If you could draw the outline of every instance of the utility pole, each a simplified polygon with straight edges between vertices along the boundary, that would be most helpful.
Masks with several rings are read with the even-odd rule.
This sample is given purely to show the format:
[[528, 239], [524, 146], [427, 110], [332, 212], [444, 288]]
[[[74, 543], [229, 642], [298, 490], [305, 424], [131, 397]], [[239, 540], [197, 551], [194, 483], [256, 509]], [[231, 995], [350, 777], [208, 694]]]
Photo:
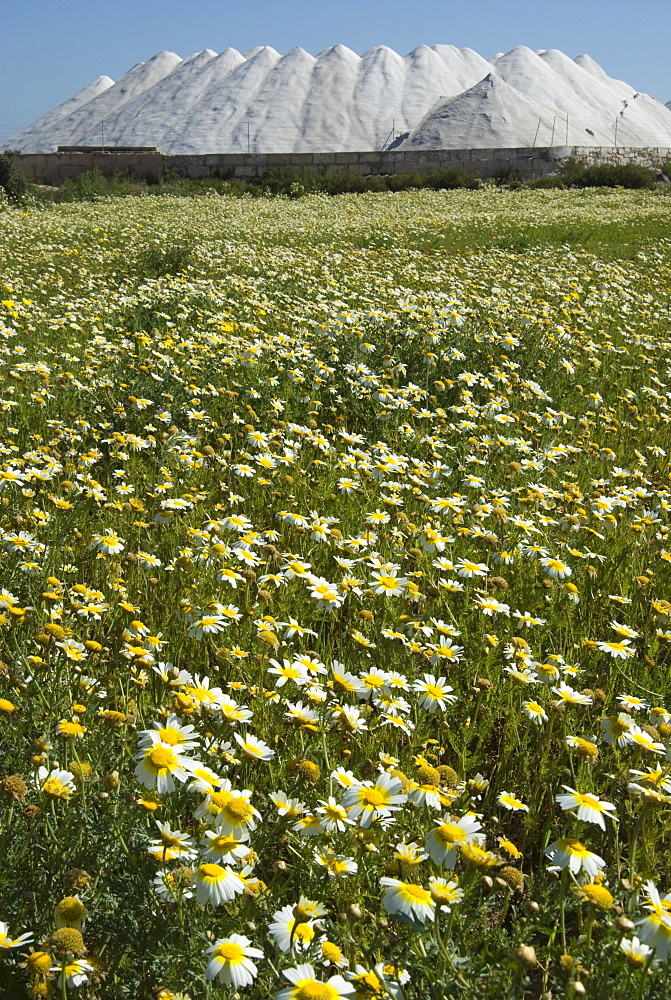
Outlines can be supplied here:
[[566, 121], [566, 140], [565, 145], [568, 146], [569, 128], [569, 116], [567, 112]]
[[553, 146], [554, 140], [555, 127], [556, 121], [556, 117], [553, 117], [552, 131], [551, 140], [551, 147]]
[[101, 122], [102, 140], [102, 152], [106, 151], [105, 150], [104, 128], [104, 118]]
[[617, 137], [618, 123], [618, 119], [616, 115], [615, 124], [615, 134], [614, 143], [616, 149], [617, 147]]
[[542, 119], [540, 116], [539, 119], [536, 131], [534, 138], [533, 145], [535, 147]]

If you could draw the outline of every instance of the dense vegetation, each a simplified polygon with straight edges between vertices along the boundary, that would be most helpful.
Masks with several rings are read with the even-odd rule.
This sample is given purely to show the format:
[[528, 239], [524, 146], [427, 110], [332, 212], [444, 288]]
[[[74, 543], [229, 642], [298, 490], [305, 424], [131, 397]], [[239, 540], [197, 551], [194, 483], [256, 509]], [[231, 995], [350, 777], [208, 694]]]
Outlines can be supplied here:
[[298, 198], [150, 197], [11, 209], [0, 212], [0, 348], [2, 589], [0, 593], [0, 993], [7, 996], [136, 1000], [140, 997], [359, 998], [660, 998], [671, 992], [670, 840], [671, 646], [669, 421], [671, 250], [666, 199], [648, 191], [504, 191], [492, 189]]
[[285, 196], [294, 199], [317, 193], [332, 195], [392, 192], [426, 189], [439, 190], [476, 189], [493, 184], [515, 189], [536, 188], [566, 189], [575, 188], [591, 188], [660, 189], [660, 193], [668, 193], [658, 179], [671, 178], [671, 163], [660, 172], [635, 164], [605, 164], [589, 166], [574, 158], [566, 162], [559, 173], [522, 180], [516, 171], [504, 169], [491, 181], [482, 181], [477, 173], [463, 167], [437, 168], [423, 173], [419, 172], [363, 176], [345, 167], [331, 171], [311, 167], [299, 168], [280, 166], [270, 168], [262, 178], [248, 181], [233, 177], [232, 171], [223, 169], [210, 179], [192, 180], [169, 173], [160, 178], [140, 176], [132, 170], [109, 174], [96, 168], [66, 181], [59, 187], [31, 186], [13, 163], [12, 153], [0, 155], [0, 188], [4, 189], [10, 203], [21, 204], [28, 200], [32, 205], [47, 202], [65, 203], [99, 200], [106, 197], [153, 195], [199, 196], [213, 192], [225, 195], [256, 197]]

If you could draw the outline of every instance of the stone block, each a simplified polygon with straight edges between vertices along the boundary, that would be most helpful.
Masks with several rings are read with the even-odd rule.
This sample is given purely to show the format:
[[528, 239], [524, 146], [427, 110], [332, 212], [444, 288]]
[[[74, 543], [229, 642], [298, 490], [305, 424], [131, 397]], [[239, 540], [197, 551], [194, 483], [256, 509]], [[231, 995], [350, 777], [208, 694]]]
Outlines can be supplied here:
[[261, 176], [272, 166], [289, 165], [298, 170], [312, 166], [329, 172], [345, 169], [362, 176], [429, 171], [438, 167], [461, 167], [478, 173], [483, 177], [490, 177], [507, 169], [515, 170], [523, 177], [556, 173], [569, 157], [576, 157], [588, 164], [611, 163], [636, 163], [656, 168], [671, 158], [671, 147], [633, 148], [629, 147], [555, 146], [483, 149], [377, 150], [307, 153], [272, 153], [262, 154], [230, 153], [186, 155], [166, 155], [152, 151], [91, 151], [27, 154], [17, 157], [16, 166], [37, 183], [57, 183], [97, 167], [106, 174], [129, 169], [139, 176], [159, 176], [167, 170], [194, 179], [212, 176], [217, 170], [230, 169], [235, 176], [251, 179]]
[[283, 153], [270, 153], [266, 155], [267, 167], [270, 168], [274, 166], [285, 166], [289, 165], [289, 158], [291, 154]]

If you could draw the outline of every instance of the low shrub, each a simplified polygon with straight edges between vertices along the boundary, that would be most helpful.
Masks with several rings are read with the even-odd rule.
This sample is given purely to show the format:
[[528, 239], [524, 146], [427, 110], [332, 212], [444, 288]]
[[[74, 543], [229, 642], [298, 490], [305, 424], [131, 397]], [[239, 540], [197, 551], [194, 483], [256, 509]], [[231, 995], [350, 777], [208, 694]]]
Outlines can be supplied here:
[[156, 278], [179, 274], [186, 270], [192, 260], [197, 241], [188, 239], [165, 244], [157, 242], [148, 244], [143, 248], [132, 263], [131, 271], [136, 280], [141, 281], [147, 278]]
[[637, 164], [603, 164], [588, 166], [581, 162], [574, 159], [567, 161], [562, 171], [562, 178], [566, 186], [579, 188], [592, 187], [621, 187], [631, 189], [652, 189], [655, 185], [655, 178], [652, 170]]
[[471, 189], [476, 189], [480, 187], [480, 181], [478, 175], [470, 172], [465, 167], [452, 167], [450, 168], [437, 168], [424, 175], [420, 175], [422, 179], [421, 187], [427, 187], [436, 190]]
[[525, 182], [524, 186], [533, 189], [562, 189], [566, 187], [565, 181], [561, 175], [552, 174], [543, 176], [531, 178]]
[[16, 166], [14, 162], [15, 151], [6, 151], [0, 155], [0, 188], [4, 191], [7, 201], [11, 204], [17, 206], [22, 205], [26, 196], [29, 186], [27, 178]]
[[320, 171], [310, 167], [299, 169], [288, 166], [277, 166], [271, 168], [263, 177], [262, 184], [264, 191], [273, 194], [280, 194], [292, 197], [299, 197], [306, 193], [321, 192], [331, 195], [350, 193], [379, 192], [389, 191], [394, 192], [427, 187], [436, 190], [448, 190], [460, 188], [476, 189], [480, 186], [479, 178], [462, 167], [434, 169], [423, 175], [419, 172], [385, 175], [362, 176], [345, 167], [332, 171]]

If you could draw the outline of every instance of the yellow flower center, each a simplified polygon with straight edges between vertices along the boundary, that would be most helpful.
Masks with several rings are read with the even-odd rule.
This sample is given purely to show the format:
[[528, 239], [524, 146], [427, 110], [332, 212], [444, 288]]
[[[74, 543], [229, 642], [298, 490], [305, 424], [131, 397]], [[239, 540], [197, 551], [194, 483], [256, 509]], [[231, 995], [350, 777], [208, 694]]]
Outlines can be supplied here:
[[362, 788], [359, 794], [359, 798], [362, 805], [374, 808], [378, 808], [386, 804], [387, 800], [387, 796], [382, 790], [377, 787], [371, 788]]
[[219, 792], [212, 792], [210, 795], [210, 804], [214, 807], [216, 811], [222, 810], [232, 797], [229, 791], [221, 791]]
[[249, 802], [242, 796], [238, 796], [230, 799], [223, 810], [226, 815], [236, 826], [238, 822], [246, 823], [253, 817], [253, 808]]
[[382, 986], [379, 979], [375, 973], [370, 972], [357, 975], [352, 981], [358, 993], [362, 996], [382, 996]]
[[612, 895], [605, 887], [594, 884], [588, 884], [582, 887], [582, 893], [585, 899], [599, 909], [606, 910], [612, 909], [615, 901]]
[[443, 846], [451, 846], [466, 843], [466, 835], [463, 829], [459, 825], [447, 823], [442, 825], [434, 830], [434, 838]]
[[227, 853], [238, 846], [238, 841], [234, 838], [229, 836], [221, 835], [211, 839], [210, 845], [211, 849], [220, 853]]
[[227, 962], [236, 964], [242, 961], [245, 956], [244, 949], [238, 944], [234, 942], [224, 942], [215, 949], [214, 956]]
[[175, 765], [176, 761], [176, 757], [173, 751], [168, 748], [161, 746], [155, 746], [147, 755], [146, 761], [153, 769], [160, 770], [171, 770]]
[[313, 980], [303, 982], [298, 985], [294, 992], [292, 1000], [337, 1000], [339, 995], [337, 990], [329, 985]]
[[160, 737], [162, 742], [174, 746], [180, 744], [184, 739], [181, 733], [173, 727], [165, 727], [158, 730], [157, 732]]
[[38, 951], [31, 954], [27, 960], [27, 964], [32, 972], [44, 974], [49, 971], [53, 963], [52, 957], [49, 953], [42, 951]]
[[224, 869], [219, 865], [211, 863], [206, 863], [199, 868], [199, 873], [202, 878], [206, 880], [218, 881], [224, 875]]
[[402, 883], [399, 887], [400, 892], [407, 900], [426, 904], [431, 902], [431, 894], [421, 886], [410, 883]]
[[327, 941], [322, 943], [322, 955], [332, 963], [336, 963], [340, 962], [342, 958], [342, 954], [338, 946], [331, 942]]
[[373, 688], [379, 687], [383, 686], [385, 682], [383, 678], [382, 678], [377, 675], [373, 674], [365, 677], [363, 680], [366, 686]]
[[575, 797], [578, 804], [583, 805], [598, 812], [603, 812], [604, 808], [601, 802], [593, 796], [589, 794], [581, 794], [577, 793]]
[[295, 925], [295, 928], [292, 927], [293, 933], [293, 938], [305, 943], [310, 942], [313, 938], [315, 933], [313, 928], [309, 923], [301, 922]]
[[68, 798], [70, 791], [59, 779], [50, 777], [46, 779], [43, 785], [43, 791], [48, 795], [57, 798]]
[[439, 686], [431, 684], [427, 684], [424, 689], [424, 693], [430, 697], [440, 701], [443, 695], [443, 690]]
[[81, 920], [86, 913], [86, 909], [79, 899], [75, 897], [65, 897], [56, 907], [57, 918], [65, 924], [75, 923]]

